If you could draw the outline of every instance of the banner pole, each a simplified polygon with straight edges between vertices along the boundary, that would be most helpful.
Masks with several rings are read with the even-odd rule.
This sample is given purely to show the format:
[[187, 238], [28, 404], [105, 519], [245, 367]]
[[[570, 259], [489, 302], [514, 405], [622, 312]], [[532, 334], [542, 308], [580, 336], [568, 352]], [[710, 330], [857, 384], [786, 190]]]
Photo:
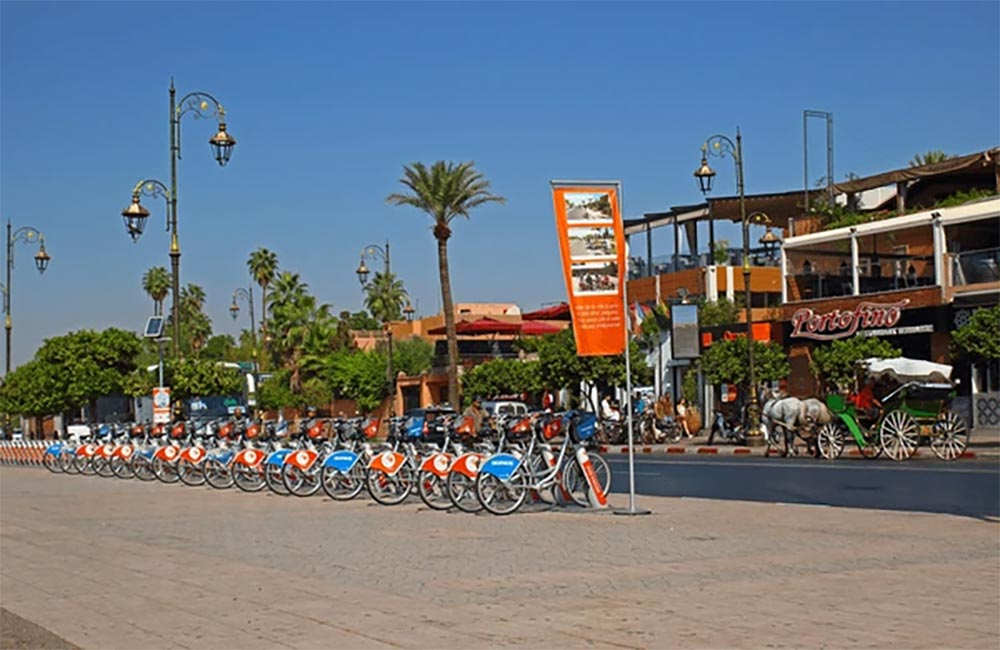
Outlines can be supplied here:
[[[623, 316], [625, 320], [624, 337], [624, 355], [626, 374], [626, 407], [627, 411], [626, 424], [628, 431], [629, 487], [629, 504], [627, 510], [615, 510], [614, 513], [618, 515], [644, 515], [651, 514], [650, 510], [637, 510], [635, 502], [635, 477], [633, 423], [632, 392], [631, 367], [629, 350], [630, 336], [628, 324], [628, 268], [629, 252], [626, 245], [624, 269], [619, 269], [622, 278]], [[620, 218], [624, 221], [622, 188], [620, 181], [617, 185], [617, 191]]]

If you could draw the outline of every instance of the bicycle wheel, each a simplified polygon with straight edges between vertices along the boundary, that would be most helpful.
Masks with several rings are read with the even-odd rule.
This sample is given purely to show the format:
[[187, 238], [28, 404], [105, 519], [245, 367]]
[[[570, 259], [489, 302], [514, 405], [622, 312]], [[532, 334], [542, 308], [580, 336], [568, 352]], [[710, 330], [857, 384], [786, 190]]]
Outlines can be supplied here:
[[234, 463], [231, 468], [231, 473], [237, 487], [244, 492], [257, 492], [263, 489], [266, 485], [264, 474], [260, 466], [255, 467], [251, 467], [241, 463]]
[[365, 488], [366, 480], [366, 469], [360, 461], [345, 473], [331, 467], [323, 467], [321, 473], [321, 484], [324, 491], [330, 498], [340, 501], [352, 500]]
[[396, 505], [403, 502], [410, 494], [414, 487], [415, 472], [409, 463], [405, 463], [394, 475], [389, 475], [380, 470], [369, 471], [366, 483], [370, 494], [374, 500], [383, 505]]
[[63, 472], [67, 474], [78, 474], [79, 471], [74, 462], [76, 457], [72, 451], [63, 451], [59, 457], [59, 462]]
[[156, 480], [156, 476], [153, 470], [152, 462], [149, 457], [142, 454], [133, 454], [129, 462], [134, 476], [141, 481], [151, 481]]
[[447, 480], [431, 471], [423, 470], [418, 473], [417, 478], [418, 493], [423, 502], [429, 507], [436, 510], [446, 510], [454, 506], [448, 493]]
[[167, 483], [175, 483], [179, 481], [177, 463], [168, 461], [154, 457], [152, 465], [155, 477], [162, 482]]
[[265, 463], [263, 467], [264, 480], [268, 488], [276, 494], [283, 496], [287, 496], [289, 492], [283, 481], [283, 465]]
[[230, 470], [229, 466], [214, 458], [207, 458], [203, 463], [203, 472], [206, 482], [212, 487], [216, 489], [228, 489], [234, 485], [234, 479]]
[[83, 455], [76, 455], [73, 462], [78, 474], [88, 476], [95, 474], [95, 468], [91, 462], [91, 458]]
[[102, 456], [94, 456], [91, 460], [91, 465], [97, 475], [107, 478], [114, 476], [109, 459]]
[[282, 480], [286, 488], [291, 494], [301, 497], [307, 497], [316, 493], [321, 487], [320, 472], [321, 468], [318, 463], [314, 463], [308, 470], [303, 470], [295, 465], [288, 463], [283, 466], [282, 473]]
[[[583, 507], [590, 507], [589, 495], [590, 486], [579, 464], [574, 457], [570, 459], [562, 475], [562, 484], [565, 491], [569, 493], [573, 501]], [[609, 492], [611, 480], [611, 473], [609, 465], [603, 457], [595, 453], [587, 453], [605, 498]]]
[[503, 481], [492, 474], [480, 473], [476, 480], [476, 492], [481, 505], [489, 512], [495, 515], [507, 515], [517, 511], [523, 504], [529, 491], [528, 484], [527, 472], [523, 466], [516, 468], [508, 481]]
[[59, 458], [56, 454], [46, 453], [42, 459], [42, 463], [51, 473], [62, 473], [64, 470]]
[[468, 476], [457, 471], [452, 471], [447, 478], [446, 483], [449, 499], [453, 505], [464, 512], [473, 513], [480, 511], [483, 507], [476, 494], [475, 479]]
[[189, 486], [195, 487], [204, 485], [206, 481], [203, 463], [192, 463], [181, 457], [177, 463], [177, 472], [181, 482]]
[[128, 461], [120, 457], [113, 457], [109, 464], [114, 475], [116, 477], [120, 479], [132, 479], [135, 475], [134, 471]]

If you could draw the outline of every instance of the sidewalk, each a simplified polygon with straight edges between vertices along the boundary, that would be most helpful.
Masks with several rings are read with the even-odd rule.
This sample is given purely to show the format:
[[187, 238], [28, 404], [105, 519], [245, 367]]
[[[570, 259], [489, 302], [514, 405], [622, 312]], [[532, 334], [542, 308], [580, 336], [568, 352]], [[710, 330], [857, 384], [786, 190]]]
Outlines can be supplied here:
[[[635, 454], [672, 454], [758, 456], [768, 455], [766, 447], [751, 447], [717, 443], [708, 445], [708, 433], [704, 431], [697, 436], [674, 443], [657, 445], [635, 445]], [[971, 432], [968, 446], [961, 458], [965, 459], [1000, 458], [1000, 429], [991, 429], [982, 428]], [[628, 445], [603, 445], [598, 449], [602, 453], [628, 453]], [[931, 459], [937, 458], [929, 446], [920, 446], [912, 458]], [[850, 442], [843, 452], [845, 457], [861, 457], [860, 451]], [[806, 453], [800, 441], [797, 446], [801, 456]]]
[[50, 474], [37, 469], [0, 467], [0, 606], [81, 648], [484, 648], [488, 647], [643, 648], [997, 647], [1000, 570], [997, 522], [957, 516], [697, 499], [642, 497], [650, 517], [618, 517], [603, 512], [530, 510], [509, 517], [428, 511], [418, 500], [383, 508], [363, 499], [339, 504], [323, 497], [299, 498]]

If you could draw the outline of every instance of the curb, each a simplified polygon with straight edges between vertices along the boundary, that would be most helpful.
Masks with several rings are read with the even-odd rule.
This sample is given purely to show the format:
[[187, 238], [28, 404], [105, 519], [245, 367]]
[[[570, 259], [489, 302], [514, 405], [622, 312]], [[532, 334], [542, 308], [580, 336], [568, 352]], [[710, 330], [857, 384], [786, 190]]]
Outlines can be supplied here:
[[[768, 456], [766, 447], [736, 447], [696, 446], [676, 446], [653, 447], [645, 446], [635, 448], [635, 455], [663, 454], [672, 455], [680, 454], [699, 455], [734, 456], [749, 456], [764, 457]], [[966, 450], [959, 459], [978, 459], [995, 458], [1000, 456], [1000, 449], [989, 452]], [[601, 453], [615, 453], [628, 454], [628, 446], [617, 447], [601, 446], [597, 449]], [[912, 458], [938, 459], [931, 451], [917, 449]], [[844, 452], [843, 457], [862, 458], [860, 451], [853, 449]]]

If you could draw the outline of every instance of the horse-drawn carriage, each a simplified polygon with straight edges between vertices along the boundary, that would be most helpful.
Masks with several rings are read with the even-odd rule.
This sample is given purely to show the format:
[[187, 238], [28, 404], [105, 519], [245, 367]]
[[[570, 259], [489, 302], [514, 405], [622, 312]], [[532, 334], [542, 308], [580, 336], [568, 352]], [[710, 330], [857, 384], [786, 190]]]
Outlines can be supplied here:
[[934, 454], [943, 460], [954, 460], [962, 455], [968, 443], [969, 431], [963, 419], [948, 409], [955, 394], [955, 387], [950, 378], [952, 366], [904, 358], [890, 359], [869, 359], [862, 362], [866, 375], [875, 378], [888, 378], [898, 383], [897, 387], [882, 398], [880, 407], [873, 413], [861, 412], [841, 395], [833, 394], [826, 397], [826, 405], [834, 418], [818, 428], [815, 437], [816, 452], [823, 458], [834, 459], [840, 456], [849, 440], [853, 439], [862, 455], [867, 458], [876, 458], [883, 453], [893, 460], [902, 461], [912, 457], [920, 445], [928, 442]]

